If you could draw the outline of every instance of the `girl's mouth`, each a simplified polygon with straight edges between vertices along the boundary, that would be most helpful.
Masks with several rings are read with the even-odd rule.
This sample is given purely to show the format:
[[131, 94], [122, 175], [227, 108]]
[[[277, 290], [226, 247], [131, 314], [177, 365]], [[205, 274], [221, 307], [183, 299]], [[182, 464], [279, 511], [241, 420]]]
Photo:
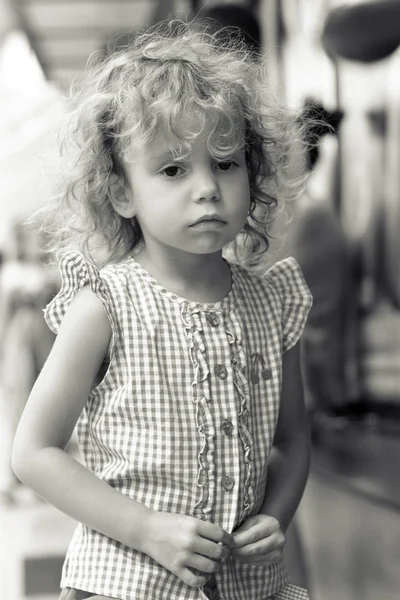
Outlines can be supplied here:
[[197, 229], [219, 229], [226, 225], [225, 221], [217, 215], [205, 215], [193, 223], [190, 227]]

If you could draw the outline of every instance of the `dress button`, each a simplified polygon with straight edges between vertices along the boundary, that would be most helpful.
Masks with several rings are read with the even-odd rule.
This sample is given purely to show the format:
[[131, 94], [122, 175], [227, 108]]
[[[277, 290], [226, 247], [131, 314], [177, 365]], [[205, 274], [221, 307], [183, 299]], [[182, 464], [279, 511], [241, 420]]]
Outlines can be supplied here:
[[231, 491], [233, 488], [235, 484], [235, 483], [234, 479], [228, 476], [224, 475], [221, 479], [221, 481], [223, 488], [227, 491]]
[[215, 375], [219, 378], [221, 379], [225, 379], [227, 376], [228, 372], [225, 366], [221, 364], [219, 364], [215, 366], [214, 371]]
[[207, 312], [209, 313], [206, 313], [206, 319], [210, 326], [211, 325], [213, 327], [217, 327], [219, 324], [219, 320], [220, 322], [219, 316], [215, 313], [211, 312]]
[[225, 435], [230, 436], [228, 437], [232, 436], [233, 429], [233, 425], [232, 421], [228, 419], [224, 419], [221, 424], [221, 428]]
[[261, 371], [261, 375], [263, 379], [263, 380], [267, 381], [271, 379], [272, 375], [272, 373], [271, 369], [267, 368], [265, 368]]

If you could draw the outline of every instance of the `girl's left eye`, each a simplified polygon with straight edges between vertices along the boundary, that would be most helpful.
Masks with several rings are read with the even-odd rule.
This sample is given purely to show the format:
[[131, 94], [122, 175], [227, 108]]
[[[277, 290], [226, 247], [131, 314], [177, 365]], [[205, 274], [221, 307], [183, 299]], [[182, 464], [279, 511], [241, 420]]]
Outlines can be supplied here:
[[219, 170], [224, 171], [228, 171], [232, 170], [235, 166], [235, 163], [231, 160], [227, 160], [225, 161], [221, 161], [217, 163], [217, 166]]
[[168, 178], [172, 178], [176, 177], [180, 174], [182, 170], [181, 167], [175, 165], [171, 165], [166, 167], [162, 170], [162, 174], [166, 176]]

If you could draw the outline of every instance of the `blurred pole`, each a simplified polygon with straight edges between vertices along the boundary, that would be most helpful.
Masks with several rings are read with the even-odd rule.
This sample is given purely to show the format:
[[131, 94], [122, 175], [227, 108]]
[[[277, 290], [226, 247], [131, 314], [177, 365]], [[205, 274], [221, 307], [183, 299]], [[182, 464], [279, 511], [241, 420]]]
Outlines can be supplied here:
[[[335, 190], [335, 194], [333, 200], [333, 204], [337, 215], [341, 218], [341, 208], [342, 186], [342, 168], [344, 167], [343, 162], [343, 153], [342, 151], [343, 139], [341, 135], [341, 131], [339, 128], [338, 139], [338, 151], [336, 172], [335, 177], [336, 181]], [[332, 58], [332, 62], [334, 73], [335, 105], [337, 110], [343, 110], [341, 103], [341, 93], [340, 70], [338, 60]]]
[[280, 73], [280, 67], [281, 63], [280, 52], [281, 42], [279, 32], [279, 0], [262, 0], [259, 6], [259, 18], [262, 34], [262, 45], [265, 54], [270, 85], [272, 89], [276, 89], [278, 92], [282, 92], [282, 86], [283, 82]]

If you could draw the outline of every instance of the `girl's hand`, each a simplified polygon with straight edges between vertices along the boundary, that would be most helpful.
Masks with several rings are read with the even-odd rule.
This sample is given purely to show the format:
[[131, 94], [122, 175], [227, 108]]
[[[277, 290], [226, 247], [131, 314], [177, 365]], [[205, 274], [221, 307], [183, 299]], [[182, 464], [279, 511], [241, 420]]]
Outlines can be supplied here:
[[220, 527], [214, 524], [190, 516], [163, 512], [154, 512], [149, 516], [146, 526], [146, 539], [143, 544], [143, 551], [163, 566], [180, 578], [183, 582], [192, 587], [199, 587], [205, 585], [211, 575], [219, 569], [221, 561], [229, 556], [230, 548], [233, 544], [233, 537]]
[[234, 559], [247, 563], [256, 564], [267, 564], [276, 561], [282, 554], [284, 544], [285, 540], [285, 536], [278, 521], [274, 517], [262, 514], [258, 514], [247, 519], [233, 534], [235, 545], [231, 554]]

